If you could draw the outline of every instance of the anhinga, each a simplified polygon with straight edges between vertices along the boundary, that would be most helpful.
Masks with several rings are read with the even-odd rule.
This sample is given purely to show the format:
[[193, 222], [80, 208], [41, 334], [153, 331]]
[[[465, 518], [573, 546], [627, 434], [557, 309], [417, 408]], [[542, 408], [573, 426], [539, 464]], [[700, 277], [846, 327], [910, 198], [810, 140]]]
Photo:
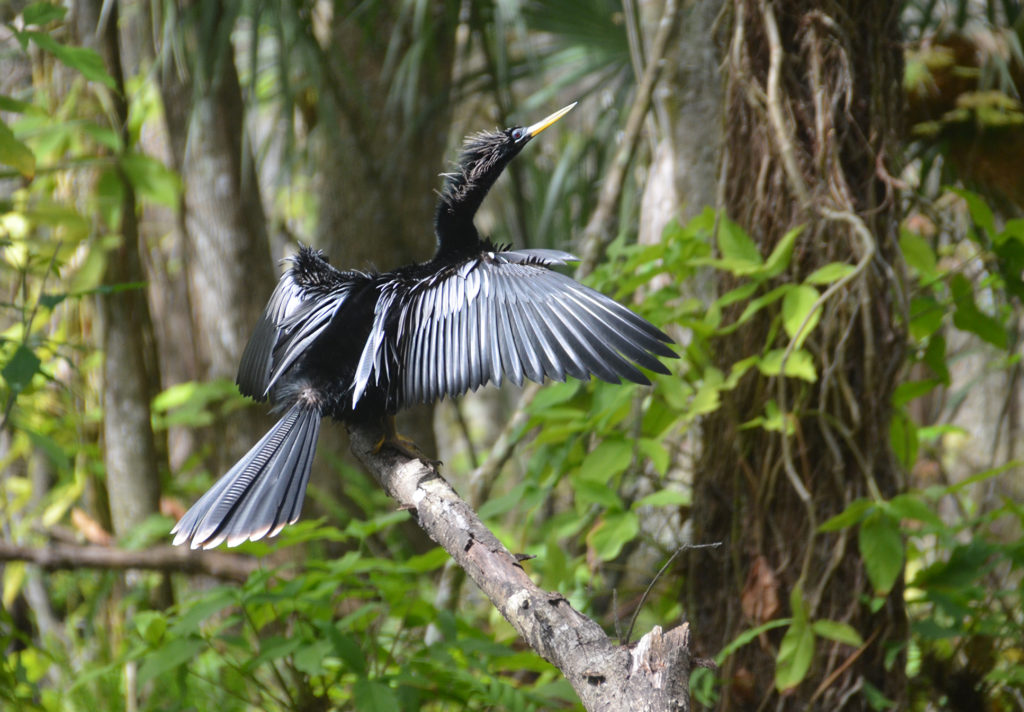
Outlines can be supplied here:
[[175, 545], [191, 540], [191, 547], [211, 548], [224, 541], [230, 546], [272, 535], [299, 517], [322, 417], [327, 416], [349, 423], [384, 419], [391, 444], [395, 444], [392, 414], [408, 405], [462, 394], [490, 382], [577, 378], [650, 384], [637, 365], [661, 373], [670, 373], [657, 357], [675, 357], [669, 336], [611, 299], [551, 269], [577, 259], [568, 253], [547, 249], [508, 250], [481, 239], [472, 221], [485, 195], [508, 164], [530, 140], [569, 111], [573, 104], [531, 126], [475, 134], [466, 140], [457, 171], [447, 175], [436, 213], [437, 252], [430, 261], [382, 274], [336, 270], [317, 249], [301, 248], [280, 280], [242, 356], [237, 382], [242, 393], [259, 401], [270, 399], [284, 414], [271, 430], [185, 514], [173, 529]]

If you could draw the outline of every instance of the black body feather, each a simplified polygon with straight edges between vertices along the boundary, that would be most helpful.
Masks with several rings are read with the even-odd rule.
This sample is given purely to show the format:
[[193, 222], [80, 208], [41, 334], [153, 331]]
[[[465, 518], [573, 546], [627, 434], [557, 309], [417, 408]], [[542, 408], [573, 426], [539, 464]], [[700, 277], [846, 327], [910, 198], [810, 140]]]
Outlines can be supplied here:
[[237, 381], [242, 394], [288, 409], [272, 430], [191, 508], [174, 529], [176, 545], [190, 540], [192, 548], [234, 544], [276, 533], [299, 516], [321, 418], [327, 416], [346, 422], [363, 422], [388, 416], [409, 405], [459, 395], [491, 382], [576, 378], [650, 383], [638, 367], [669, 374], [659, 357], [674, 358], [669, 336], [611, 299], [551, 269], [577, 259], [566, 252], [541, 249], [507, 250], [480, 239], [472, 218], [490, 187], [524, 145], [566, 110], [534, 126], [474, 135], [467, 140], [456, 172], [447, 176], [436, 214], [437, 252], [431, 261], [385, 273], [343, 272], [331, 266], [320, 251], [302, 247], [280, 280], [243, 355]]

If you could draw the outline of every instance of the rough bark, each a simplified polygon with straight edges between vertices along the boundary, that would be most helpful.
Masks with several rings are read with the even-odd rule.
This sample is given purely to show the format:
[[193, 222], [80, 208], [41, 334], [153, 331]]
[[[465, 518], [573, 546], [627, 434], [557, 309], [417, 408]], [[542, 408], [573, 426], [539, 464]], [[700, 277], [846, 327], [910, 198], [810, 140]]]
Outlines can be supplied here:
[[[717, 167], [722, 137], [720, 118], [722, 97], [720, 71], [721, 57], [714, 40], [714, 24], [725, 3], [721, 0], [706, 0], [688, 4], [687, 10], [680, 10], [681, 20], [678, 39], [672, 42], [664, 75], [652, 98], [653, 110], [650, 119], [656, 128], [652, 155], [641, 206], [638, 243], [655, 244], [660, 241], [664, 227], [673, 217], [683, 223], [716, 202]], [[641, 4], [645, 16], [652, 16], [661, 3], [650, 2]]]
[[[103, 426], [107, 486], [113, 529], [118, 534], [124, 533], [158, 510], [160, 491], [158, 457], [155, 438], [151, 426], [150, 402], [155, 390], [157, 367], [152, 339], [152, 325], [145, 291], [136, 288], [114, 290], [98, 298], [104, 355], [103, 378], [104, 419]], [[117, 3], [111, 4], [109, 12], [100, 24], [103, 2], [87, 0], [76, 6], [79, 32], [104, 58], [108, 71], [117, 84], [117, 91], [110, 94], [116, 126], [126, 144], [129, 140], [122, 64], [119, 46]], [[141, 260], [134, 188], [125, 174], [120, 173], [122, 192], [120, 225], [110, 226], [121, 238], [117, 246], [108, 252], [103, 284], [110, 287], [146, 281]]]
[[[784, 603], [799, 585], [812, 620], [828, 619], [850, 623], [867, 641], [861, 650], [819, 639], [809, 673], [799, 686], [782, 696], [774, 690], [776, 658], [784, 628], [770, 632], [737, 651], [725, 665], [722, 709], [871, 709], [864, 687], [871, 684], [901, 707], [906, 695], [902, 654], [885, 663], [890, 651], [901, 650], [907, 633], [900, 582], [874, 613], [868, 605], [874, 594], [851, 532], [817, 533], [817, 526], [859, 497], [891, 497], [905, 486], [888, 444], [892, 389], [903, 359], [901, 276], [896, 255], [898, 208], [888, 177], [897, 148], [902, 66], [897, 3], [733, 0], [727, 26], [724, 156], [722, 182], [725, 213], [745, 227], [766, 256], [787, 230], [805, 224], [783, 282], [797, 283], [818, 267], [836, 260], [856, 266], [855, 272], [821, 293], [822, 319], [804, 344], [818, 370], [815, 384], [749, 373], [705, 424], [693, 502], [695, 540], [726, 542], [727, 547], [692, 559], [688, 610], [707, 650], [717, 651], [743, 630], [789, 613]], [[714, 342], [715, 364], [726, 372], [736, 361], [771, 348], [791, 348], [790, 339], [769, 327], [775, 311]], [[740, 425], [761, 414], [773, 399], [795, 429], [791, 437]], [[737, 285], [728, 275], [718, 278], [721, 293]]]
[[681, 712], [689, 710], [689, 626], [684, 624], [664, 633], [658, 625], [633, 645], [615, 645], [597, 623], [575, 610], [561, 594], [545, 591], [535, 585], [517, 559], [486, 527], [437, 471], [417, 460], [410, 460], [388, 449], [374, 452], [381, 434], [363, 427], [350, 430], [352, 450], [399, 506], [411, 510], [422, 529], [454, 558], [533, 650], [560, 669], [572, 685], [587, 710], [594, 712]]
[[[189, 293], [202, 379], [221, 378], [234, 380], [239, 359], [278, 276], [273, 266], [264, 212], [251, 149], [245, 138], [245, 109], [227, 24], [234, 21], [219, 4], [204, 20], [217, 16], [212, 28], [201, 24], [185, 3], [179, 3], [179, 23], [175, 29], [187, 46], [206, 45], [189, 67], [176, 66], [169, 51], [160, 70], [160, 83], [173, 159], [184, 183], [182, 218], [178, 228], [185, 246]], [[209, 435], [216, 456], [210, 467], [217, 472], [229, 466], [261, 436], [271, 421], [255, 406], [216, 423]]]

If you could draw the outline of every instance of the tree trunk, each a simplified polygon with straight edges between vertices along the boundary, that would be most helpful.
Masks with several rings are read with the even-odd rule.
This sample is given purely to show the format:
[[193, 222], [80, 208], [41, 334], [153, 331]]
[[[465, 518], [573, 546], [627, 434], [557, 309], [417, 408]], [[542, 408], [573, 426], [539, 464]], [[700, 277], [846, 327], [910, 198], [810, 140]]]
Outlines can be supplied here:
[[[157, 446], [151, 424], [150, 404], [157, 381], [157, 366], [152, 338], [152, 325], [145, 290], [130, 288], [110, 291], [99, 298], [104, 360], [103, 374], [104, 412], [103, 428], [107, 486], [113, 528], [116, 534], [122, 535], [159, 510], [160, 485]], [[117, 3], [111, 4], [109, 14], [100, 25], [102, 2], [86, 1], [75, 6], [80, 35], [99, 51], [117, 85], [117, 91], [110, 94], [117, 128], [126, 144], [130, 139], [127, 127], [128, 112], [124, 97], [124, 77], [119, 46]], [[134, 189], [124, 173], [120, 173], [123, 195], [119, 225], [108, 226], [121, 237], [117, 247], [107, 253], [107, 263], [103, 283], [107, 287], [146, 282], [140, 257], [139, 236]]]
[[[897, 147], [902, 62], [897, 5], [884, 0], [834, 2], [733, 0], [726, 51], [724, 212], [746, 229], [766, 256], [789, 229], [804, 225], [787, 272], [775, 283], [798, 283], [815, 269], [835, 261], [858, 265], [853, 277], [825, 296], [821, 319], [802, 347], [812, 355], [818, 378], [814, 383], [748, 373], [703, 426], [704, 449], [694, 481], [694, 539], [701, 542], [724, 541], [726, 546], [692, 558], [689, 598], [695, 641], [715, 653], [741, 632], [774, 618], [790, 615], [785, 603], [796, 590], [811, 618], [849, 622], [866, 640], [862, 650], [819, 638], [808, 675], [785, 696], [775, 691], [776, 658], [785, 628], [772, 630], [735, 652], [721, 671], [726, 684], [721, 709], [870, 709], [870, 685], [902, 707], [905, 684], [903, 653], [907, 628], [899, 582], [874, 612], [869, 604], [874, 594], [851, 532], [817, 533], [818, 526], [859, 497], [891, 497], [903, 488], [902, 475], [889, 449], [890, 400], [906, 343], [898, 316], [904, 307], [897, 254], [898, 207], [887, 172]], [[766, 314], [714, 342], [716, 365], [725, 371], [742, 358], [791, 344]], [[794, 433], [787, 439], [765, 429], [739, 427], [764, 412], [770, 400], [788, 417]], [[720, 293], [736, 286], [736, 281], [722, 272]]]
[[[182, 19], [177, 29], [191, 46], [201, 42], [205, 47], [190, 67], [176, 67], [169, 58], [161, 68], [160, 81], [172, 153], [184, 184], [182, 220], [178, 227], [183, 236], [189, 281], [189, 295], [202, 370], [198, 377], [234, 380], [241, 354], [277, 280], [270, 251], [265, 217], [251, 150], [245, 138], [244, 107], [229, 31], [219, 26], [233, 21], [218, 4], [215, 27], [197, 26], [198, 20], [183, 4], [178, 8]], [[223, 471], [247, 451], [271, 423], [263, 412], [267, 408], [251, 407], [215, 423], [209, 439], [214, 445], [213, 472]]]

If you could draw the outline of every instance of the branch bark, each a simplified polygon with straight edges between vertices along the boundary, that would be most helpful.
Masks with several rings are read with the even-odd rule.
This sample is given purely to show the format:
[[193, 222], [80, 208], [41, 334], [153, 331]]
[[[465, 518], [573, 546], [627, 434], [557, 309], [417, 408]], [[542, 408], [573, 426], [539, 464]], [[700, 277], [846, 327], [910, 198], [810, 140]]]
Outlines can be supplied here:
[[92, 545], [54, 544], [41, 547], [24, 546], [0, 541], [0, 561], [23, 561], [35, 564], [45, 570], [89, 568], [122, 570], [138, 569], [197, 575], [206, 575], [225, 580], [244, 582], [259, 565], [257, 560], [249, 556], [212, 551], [203, 552], [171, 546], [134, 550]]
[[433, 468], [387, 449], [374, 451], [381, 434], [362, 426], [350, 429], [352, 451], [399, 506], [410, 509], [425, 532], [454, 558], [532, 649], [561, 670], [576, 691], [586, 709], [592, 712], [630, 711], [635, 712], [687, 712], [689, 708], [689, 627], [685, 623], [665, 633], [658, 625], [633, 645], [615, 645], [598, 624], [574, 609], [560, 593], [546, 591], [534, 584], [513, 554], [483, 524], [472, 509]]

